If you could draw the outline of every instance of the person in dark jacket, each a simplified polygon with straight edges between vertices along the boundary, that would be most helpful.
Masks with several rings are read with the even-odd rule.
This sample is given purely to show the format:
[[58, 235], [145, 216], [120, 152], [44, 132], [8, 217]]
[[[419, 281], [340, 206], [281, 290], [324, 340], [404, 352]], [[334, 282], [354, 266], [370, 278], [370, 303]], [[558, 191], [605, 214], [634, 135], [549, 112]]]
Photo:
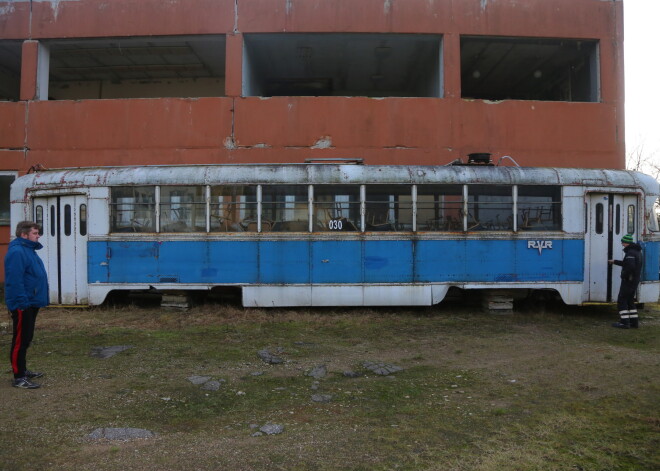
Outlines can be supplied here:
[[612, 324], [613, 327], [628, 329], [629, 328], [638, 328], [639, 325], [638, 314], [635, 302], [635, 296], [641, 276], [642, 266], [642, 248], [639, 244], [635, 243], [631, 234], [627, 234], [620, 240], [623, 246], [624, 258], [622, 261], [616, 260], [609, 260], [608, 263], [617, 265], [622, 267], [621, 274], [621, 281], [619, 293], [617, 301], [620, 319], [618, 322]]
[[5, 301], [11, 315], [13, 323], [13, 333], [10, 352], [10, 360], [14, 377], [12, 386], [27, 389], [35, 389], [41, 386], [30, 381], [34, 378], [40, 377], [44, 374], [28, 370], [26, 366], [26, 352], [32, 340], [37, 316], [40, 308], [48, 305], [49, 300], [47, 274], [43, 263], [35, 251], [44, 247], [38, 242], [40, 235], [40, 225], [30, 221], [22, 221], [17, 224], [16, 231], [16, 237], [10, 244], [4, 261], [5, 273]]

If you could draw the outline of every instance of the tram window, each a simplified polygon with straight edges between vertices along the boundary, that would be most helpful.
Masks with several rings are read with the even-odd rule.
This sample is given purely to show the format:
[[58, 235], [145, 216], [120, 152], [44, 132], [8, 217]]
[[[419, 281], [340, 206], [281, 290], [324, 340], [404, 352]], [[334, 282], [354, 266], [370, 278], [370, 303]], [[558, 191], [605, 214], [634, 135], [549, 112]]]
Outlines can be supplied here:
[[309, 232], [308, 221], [309, 217], [308, 212], [308, 185], [264, 185], [262, 188], [262, 221], [261, 228], [263, 232], [271, 231], [282, 232]]
[[51, 204], [50, 209], [50, 228], [51, 236], [55, 238], [56, 232], [56, 213], [55, 206]]
[[205, 186], [160, 186], [160, 232], [206, 232], [206, 209]]
[[72, 232], [72, 216], [71, 205], [67, 204], [64, 207], [64, 235], [66, 236], [70, 236]]
[[144, 187], [115, 187], [111, 189], [111, 232], [155, 232], [155, 187], [146, 186]]
[[81, 204], [79, 208], [79, 227], [80, 235], [84, 236], [87, 235], [87, 208], [86, 204]]
[[630, 234], [634, 234], [635, 232], [635, 206], [633, 205], [629, 205], [627, 209], [627, 233]]
[[315, 185], [314, 189], [313, 212], [314, 215], [313, 230], [321, 232], [326, 231], [338, 232], [341, 231], [358, 231], [360, 228], [360, 185]]
[[619, 235], [621, 231], [621, 206], [620, 204], [616, 204], [615, 211], [615, 223], [614, 221], [615, 233], [617, 235]]
[[517, 229], [523, 231], [537, 231], [558, 230], [562, 230], [561, 215], [561, 191], [559, 186], [532, 186], [522, 185], [518, 187], [517, 210]]
[[657, 232], [660, 231], [660, 198], [658, 198], [652, 207], [648, 212], [647, 223], [648, 229], [653, 232]]
[[367, 185], [366, 190], [365, 213], [365, 231], [412, 231], [412, 188], [408, 185]]
[[43, 220], [44, 222], [43, 206], [39, 205], [35, 207], [35, 223], [37, 223], [40, 227], [40, 235], [43, 235]]
[[479, 230], [513, 230], [513, 206], [512, 187], [501, 185], [470, 185], [468, 188], [468, 211], [467, 218], [468, 230], [476, 231]]
[[602, 203], [598, 203], [597, 205], [596, 203], [596, 213], [595, 230], [597, 234], [602, 234], [604, 225], [603, 223], [604, 221], [604, 207]]
[[462, 189], [462, 185], [417, 185], [417, 231], [463, 231], [462, 214], [463, 202]]
[[257, 228], [257, 186], [247, 186], [236, 185], [232, 186], [223, 186], [211, 187], [211, 200], [210, 209], [211, 213], [210, 228], [211, 232], [236, 232], [247, 231], [256, 232]]

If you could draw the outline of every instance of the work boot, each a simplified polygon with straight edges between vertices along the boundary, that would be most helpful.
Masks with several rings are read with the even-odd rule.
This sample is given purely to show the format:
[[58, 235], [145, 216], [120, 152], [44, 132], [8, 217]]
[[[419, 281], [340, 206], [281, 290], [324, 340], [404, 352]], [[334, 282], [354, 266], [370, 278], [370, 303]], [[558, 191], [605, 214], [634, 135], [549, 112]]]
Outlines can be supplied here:
[[638, 328], [639, 326], [639, 321], [638, 317], [632, 317], [629, 319], [630, 323], [630, 327], [633, 328]]
[[629, 329], [631, 327], [630, 320], [628, 319], [620, 319], [620, 321], [612, 324], [611, 323], [612, 327], [625, 329]]

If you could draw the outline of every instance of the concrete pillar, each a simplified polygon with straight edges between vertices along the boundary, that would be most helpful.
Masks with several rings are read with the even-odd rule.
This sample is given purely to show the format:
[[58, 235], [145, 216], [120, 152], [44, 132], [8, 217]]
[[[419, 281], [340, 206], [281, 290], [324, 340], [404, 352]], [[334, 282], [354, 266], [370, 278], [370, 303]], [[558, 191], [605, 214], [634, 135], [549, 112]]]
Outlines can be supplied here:
[[21, 74], [20, 93], [20, 100], [24, 100], [27, 101], [36, 99], [37, 95], [37, 87], [38, 51], [39, 41], [27, 40], [23, 42], [22, 49]]
[[443, 98], [460, 98], [461, 96], [460, 40], [460, 35], [457, 33], [451, 33], [443, 36], [443, 65], [444, 89]]
[[226, 45], [226, 64], [228, 64], [225, 73], [225, 94], [229, 97], [239, 97], [242, 95], [243, 65], [243, 38], [241, 33], [227, 34]]
[[20, 92], [20, 99], [25, 101], [36, 100], [48, 100], [49, 64], [50, 54], [47, 46], [35, 40], [27, 40], [23, 42], [22, 51], [21, 81]]

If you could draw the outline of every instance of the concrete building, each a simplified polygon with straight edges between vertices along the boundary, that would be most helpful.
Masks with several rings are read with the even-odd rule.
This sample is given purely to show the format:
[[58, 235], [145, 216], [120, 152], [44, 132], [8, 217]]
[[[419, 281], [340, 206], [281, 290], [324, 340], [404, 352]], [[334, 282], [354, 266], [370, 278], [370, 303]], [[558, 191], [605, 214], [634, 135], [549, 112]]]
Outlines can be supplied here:
[[300, 162], [306, 159], [361, 158], [367, 164], [445, 164], [474, 152], [491, 152], [495, 161], [508, 154], [523, 166], [624, 168], [623, 4], [621, 0], [0, 0], [0, 223], [0, 241], [8, 242], [8, 186], [14, 177], [36, 167], [213, 163]]

